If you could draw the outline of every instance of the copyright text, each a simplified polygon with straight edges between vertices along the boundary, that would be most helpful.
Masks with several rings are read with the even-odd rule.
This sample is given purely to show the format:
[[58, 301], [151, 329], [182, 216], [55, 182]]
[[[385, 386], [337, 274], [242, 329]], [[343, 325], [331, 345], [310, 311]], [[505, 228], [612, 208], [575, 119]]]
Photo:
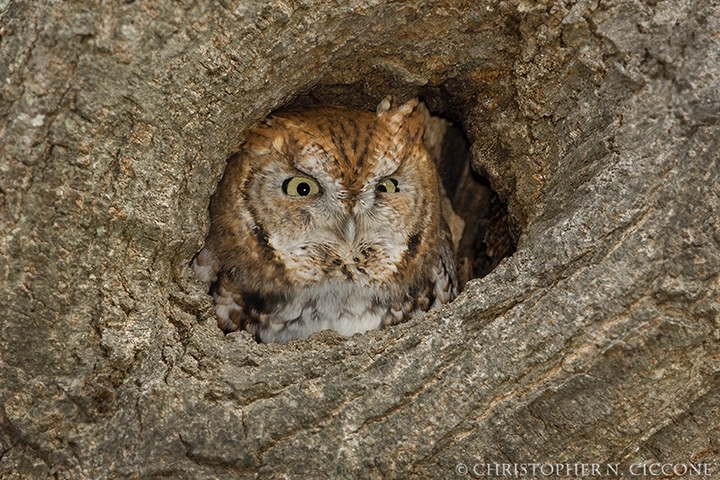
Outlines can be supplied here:
[[682, 477], [691, 476], [702, 477], [712, 475], [715, 471], [717, 464], [713, 463], [686, 463], [635, 463], [623, 468], [618, 464], [580, 463], [479, 463], [470, 464], [460, 463], [455, 466], [455, 473], [460, 477], [535, 477], [539, 476], [556, 477], [620, 477], [625, 476], [636, 477], [640, 476], [661, 477]]

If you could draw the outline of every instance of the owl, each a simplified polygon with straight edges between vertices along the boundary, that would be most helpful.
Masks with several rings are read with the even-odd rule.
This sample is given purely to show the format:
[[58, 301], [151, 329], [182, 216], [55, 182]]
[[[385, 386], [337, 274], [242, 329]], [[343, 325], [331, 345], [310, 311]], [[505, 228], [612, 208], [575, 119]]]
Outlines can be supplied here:
[[192, 265], [197, 277], [208, 284], [214, 299], [219, 328], [228, 333], [242, 328], [250, 332], [260, 342], [289, 342], [329, 328], [347, 336], [400, 323], [451, 301], [457, 294], [458, 285], [451, 234], [442, 214], [442, 194], [436, 167], [423, 142], [425, 118], [424, 106], [415, 99], [397, 107], [386, 97], [374, 112], [335, 107], [321, 106], [275, 114], [248, 132], [241, 151], [229, 159], [225, 173], [210, 204], [210, 228], [204, 248], [196, 255]]

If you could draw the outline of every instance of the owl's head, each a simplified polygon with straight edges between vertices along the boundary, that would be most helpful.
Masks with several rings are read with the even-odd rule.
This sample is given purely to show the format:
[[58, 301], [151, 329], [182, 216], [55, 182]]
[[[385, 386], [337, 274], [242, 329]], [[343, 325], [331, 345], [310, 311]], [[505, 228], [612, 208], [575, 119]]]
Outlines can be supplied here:
[[439, 185], [436, 168], [423, 143], [424, 115], [415, 99], [395, 109], [387, 98], [372, 112], [332, 107], [321, 107], [277, 114], [249, 132], [243, 150], [231, 160], [211, 206], [214, 225], [208, 240], [223, 243], [213, 248], [222, 264], [250, 287], [261, 292], [268, 285], [304, 286], [328, 280], [378, 285], [422, 275], [427, 266], [426, 257], [437, 256], [437, 238], [441, 221]]

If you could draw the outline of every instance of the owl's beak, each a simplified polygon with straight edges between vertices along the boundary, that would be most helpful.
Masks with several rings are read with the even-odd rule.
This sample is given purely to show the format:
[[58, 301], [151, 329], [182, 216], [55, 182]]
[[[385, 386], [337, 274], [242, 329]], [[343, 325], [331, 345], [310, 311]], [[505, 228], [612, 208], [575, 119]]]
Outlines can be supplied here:
[[350, 215], [343, 220], [342, 227], [342, 231], [343, 235], [349, 244], [351, 245], [354, 243], [356, 236], [356, 222], [354, 216]]

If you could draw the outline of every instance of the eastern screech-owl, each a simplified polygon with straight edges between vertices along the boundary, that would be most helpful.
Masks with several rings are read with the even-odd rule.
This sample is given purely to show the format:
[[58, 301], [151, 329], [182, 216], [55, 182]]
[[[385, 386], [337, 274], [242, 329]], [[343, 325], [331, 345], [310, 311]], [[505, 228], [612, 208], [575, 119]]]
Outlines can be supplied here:
[[452, 300], [458, 294], [452, 239], [441, 212], [441, 188], [434, 163], [423, 144], [424, 115], [415, 99], [395, 109], [387, 97], [374, 112], [324, 106], [276, 114], [249, 132], [242, 150], [231, 158], [210, 207], [211, 225], [204, 249], [196, 257], [192, 265], [198, 277], [210, 285], [220, 328], [226, 332], [244, 328], [262, 342], [287, 342], [329, 328], [346, 336], [399, 323]]

